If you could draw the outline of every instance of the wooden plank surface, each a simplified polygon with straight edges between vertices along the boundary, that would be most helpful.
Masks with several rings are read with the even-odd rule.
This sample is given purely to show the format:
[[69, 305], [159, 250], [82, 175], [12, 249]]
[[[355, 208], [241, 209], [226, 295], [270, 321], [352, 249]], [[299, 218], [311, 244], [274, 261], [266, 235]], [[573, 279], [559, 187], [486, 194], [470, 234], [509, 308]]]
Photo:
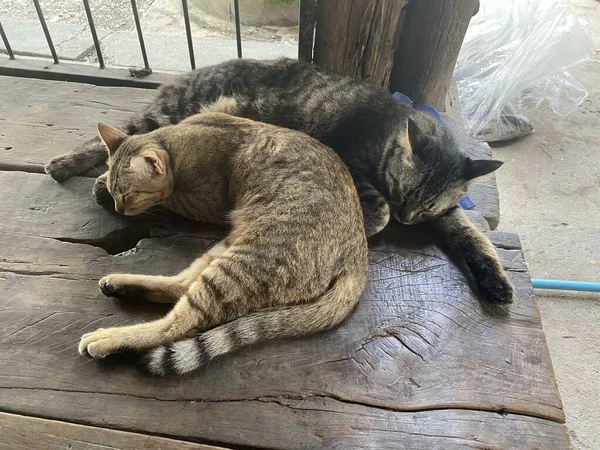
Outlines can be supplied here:
[[46, 59], [29, 59], [19, 58], [12, 60], [3, 57], [0, 61], [0, 75], [5, 76], [32, 78], [48, 80], [88, 83], [103, 86], [124, 86], [150, 89], [154, 89], [171, 79], [173, 75], [155, 72], [143, 77], [132, 77], [128, 69], [108, 68], [100, 69], [93, 65], [71, 63], [61, 60], [60, 64], [53, 64]]
[[[75, 350], [81, 334], [99, 327], [150, 320], [165, 313], [166, 307], [128, 300], [116, 301], [101, 296], [96, 283], [105, 274], [121, 271], [162, 274], [177, 273], [220, 237], [222, 232], [161, 215], [135, 220], [108, 214], [95, 205], [90, 195], [93, 178], [77, 177], [60, 186], [42, 174], [11, 171], [3, 152], [0, 160], [0, 294], [2, 298], [0, 332], [0, 411], [52, 420], [229, 447], [290, 448], [527, 448], [568, 449], [568, 434], [539, 315], [517, 236], [505, 233], [489, 232], [515, 286], [516, 303], [502, 309], [479, 301], [469, 278], [437, 247], [425, 228], [391, 226], [370, 242], [370, 281], [358, 308], [340, 328], [327, 333], [296, 340], [269, 343], [215, 362], [206, 372], [168, 380], [141, 376], [132, 359], [123, 356], [98, 362], [79, 356]], [[0, 134], [20, 139], [10, 162], [30, 171], [44, 162], [27, 143], [42, 142], [44, 132], [38, 120], [49, 116], [52, 103], [64, 113], [64, 122], [83, 130], [94, 113], [81, 113], [80, 122], [66, 103], [78, 101], [75, 93], [61, 104], [45, 97], [73, 89], [56, 82], [25, 80], [17, 89], [34, 91], [38, 83], [47, 91], [31, 106], [42, 116], [28, 116], [17, 96], [11, 98], [12, 106], [2, 102], [0, 109], [20, 111], [22, 119], [33, 125], [15, 133], [13, 125], [1, 127]], [[69, 437], [70, 431], [39, 422], [30, 432]], [[117, 105], [128, 96], [128, 89], [102, 96], [102, 102]], [[474, 222], [488, 228], [481, 211], [470, 212]], [[72, 138], [55, 133], [56, 146]], [[0, 92], [7, 90], [6, 79], [0, 77]]]
[[[118, 358], [95, 363], [77, 355], [76, 347], [80, 334], [100, 327], [151, 319], [165, 313], [165, 306], [107, 299], [98, 292], [97, 280], [114, 271], [172, 274], [188, 264], [217, 238], [214, 231], [177, 233], [165, 238], [144, 239], [134, 250], [113, 257], [99, 247], [56, 239], [99, 217], [90, 197], [78, 197], [71, 186], [57, 185], [41, 174], [0, 173], [5, 178], [24, 176], [30, 189], [10, 192], [13, 202], [3, 208], [14, 218], [29, 215], [32, 189], [51, 207], [19, 228], [9, 220], [0, 221], [0, 292], [3, 299], [0, 338], [0, 410], [209, 443], [277, 448], [313, 447], [319, 443], [334, 447], [371, 444], [376, 448], [397, 433], [417, 448], [472, 446], [510, 448], [513, 439], [523, 439], [524, 448], [534, 448], [543, 438], [565, 443], [564, 418], [539, 317], [518, 241], [511, 235], [498, 233], [491, 235], [516, 288], [516, 303], [504, 310], [479, 301], [463, 274], [421, 228], [391, 227], [371, 244], [369, 285], [356, 312], [339, 329], [320, 335], [248, 349], [212, 365], [206, 373], [164, 380], [143, 377], [129, 359]], [[62, 203], [71, 192], [81, 213], [62, 223], [52, 201]], [[88, 183], [92, 180], [75, 178], [74, 183]], [[479, 445], [476, 436], [486, 436]], [[507, 433], [490, 433], [497, 428]], [[99, 410], [88, 405], [102, 405]]]
[[[54, 182], [50, 177], [39, 174], [19, 171], [0, 171], [0, 190], [3, 194], [0, 198], [0, 212], [6, 212], [0, 225], [0, 230], [18, 235], [23, 234], [53, 238], [67, 242], [85, 243], [100, 247], [112, 254], [119, 253], [132, 247], [142, 238], [156, 236], [165, 236], [178, 232], [198, 229], [197, 224], [161, 210], [156, 210], [138, 217], [128, 217], [109, 213], [90, 200], [94, 179], [85, 177], [74, 177], [61, 184]], [[203, 227], [202, 232], [214, 238], [214, 231], [209, 234], [209, 228]]]
[[134, 112], [141, 110], [152, 98], [152, 90], [142, 89], [94, 86], [90, 84], [50, 81], [0, 76], [0, 165], [0, 169], [23, 169], [42, 173], [44, 165], [54, 156], [67, 152], [96, 135], [96, 126], [98, 122], [117, 124], [125, 120]]
[[223, 448], [134, 433], [80, 425], [12, 414], [0, 413], [0, 449], [11, 450], [91, 450], [124, 449], [165, 450], [217, 450]]
[[[344, 403], [330, 398], [307, 397], [303, 399], [269, 398], [223, 402], [200, 401], [172, 402], [159, 402], [138, 397], [95, 395], [84, 393], [62, 393], [40, 392], [35, 396], [27, 391], [15, 390], [15, 395], [30, 401], [24, 408], [62, 415], [73, 405], [82, 420], [100, 422], [105, 426], [127, 426], [134, 430], [147, 428], [148, 421], [159, 422], [162, 430], [170, 435], [193, 439], [228, 440], [229, 445], [274, 449], [370, 449], [461, 450], [466, 448], [483, 449], [530, 450], [569, 449], [569, 440], [564, 425], [532, 417], [467, 410], [446, 410], [415, 412], [398, 412]], [[99, 405], [100, 411], [82, 407], [86, 404]], [[171, 416], [179, 419], [168, 420]]]

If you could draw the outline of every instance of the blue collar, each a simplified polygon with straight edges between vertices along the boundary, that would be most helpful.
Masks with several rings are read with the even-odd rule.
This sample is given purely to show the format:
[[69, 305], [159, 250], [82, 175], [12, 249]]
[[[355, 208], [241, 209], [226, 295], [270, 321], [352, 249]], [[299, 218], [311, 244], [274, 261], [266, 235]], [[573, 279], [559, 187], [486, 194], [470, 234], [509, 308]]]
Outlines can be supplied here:
[[395, 100], [401, 103], [407, 104], [407, 105], [412, 107], [417, 110], [419, 110], [437, 119], [438, 122], [443, 123], [443, 119], [440, 113], [436, 109], [429, 105], [423, 104], [416, 104], [407, 96], [399, 92], [395, 92], [392, 96]]

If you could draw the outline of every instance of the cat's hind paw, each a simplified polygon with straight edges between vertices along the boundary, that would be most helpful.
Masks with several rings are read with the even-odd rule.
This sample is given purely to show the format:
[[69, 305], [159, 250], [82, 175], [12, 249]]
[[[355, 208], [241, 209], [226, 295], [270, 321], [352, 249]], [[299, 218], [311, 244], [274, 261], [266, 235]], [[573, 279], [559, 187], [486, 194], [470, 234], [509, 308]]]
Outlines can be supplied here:
[[100, 328], [93, 332], [84, 334], [81, 339], [78, 348], [79, 354], [95, 359], [103, 358], [116, 351], [119, 348], [111, 341], [111, 330]]
[[140, 288], [124, 283], [119, 274], [112, 274], [114, 275], [109, 275], [103, 278], [99, 281], [99, 286], [100, 290], [105, 296], [118, 298], [125, 297], [134, 297], [139, 295], [142, 293]]

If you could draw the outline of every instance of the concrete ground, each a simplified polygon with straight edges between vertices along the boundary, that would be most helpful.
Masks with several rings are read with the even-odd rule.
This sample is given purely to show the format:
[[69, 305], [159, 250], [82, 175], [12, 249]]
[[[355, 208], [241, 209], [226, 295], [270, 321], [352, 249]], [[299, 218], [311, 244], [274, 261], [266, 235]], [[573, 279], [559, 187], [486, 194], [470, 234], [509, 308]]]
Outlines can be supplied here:
[[[150, 66], [154, 70], [172, 72], [188, 71], [190, 67], [181, 0], [136, 0]], [[105, 64], [109, 67], [144, 67], [132, 12], [129, 0], [112, 0], [108, 2], [91, 1], [90, 5]], [[85, 62], [97, 64], [97, 57], [84, 9], [83, 3], [70, 0], [47, 0], [40, 4], [60, 60], [68, 62]], [[238, 57], [235, 38], [235, 27], [232, 21], [216, 19], [206, 14], [191, 0], [189, 8], [196, 63], [197, 67], [207, 66]], [[18, 56], [50, 57], [50, 52], [32, 2], [28, 0], [0, 0], [0, 19], [13, 50]], [[284, 56], [293, 58], [297, 57], [297, 27], [257, 27], [242, 25], [242, 49], [244, 58], [272, 59]], [[0, 40], [0, 53], [7, 53], [3, 44]]]
[[[594, 59], [575, 68], [570, 71], [589, 91], [589, 97], [577, 111], [564, 118], [554, 115], [548, 106], [527, 115], [536, 127], [534, 134], [507, 144], [493, 146], [494, 157], [506, 163], [497, 173], [501, 206], [501, 229], [516, 232], [520, 235], [532, 278], [543, 278], [600, 282], [600, 53]], [[600, 449], [600, 294], [572, 293], [538, 290], [536, 294], [573, 444], [574, 449]], [[600, 49], [600, 3], [594, 0], [570, 0], [579, 16], [585, 19], [593, 33], [596, 49]]]

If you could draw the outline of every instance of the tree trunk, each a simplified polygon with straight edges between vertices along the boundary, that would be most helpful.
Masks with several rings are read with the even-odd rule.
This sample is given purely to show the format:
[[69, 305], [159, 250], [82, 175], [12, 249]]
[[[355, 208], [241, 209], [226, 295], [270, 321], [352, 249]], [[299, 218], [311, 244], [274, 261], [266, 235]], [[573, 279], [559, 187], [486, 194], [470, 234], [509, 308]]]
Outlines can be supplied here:
[[429, 104], [440, 110], [444, 110], [445, 100], [452, 78], [453, 72], [466, 31], [471, 18], [479, 9], [479, 0], [415, 0], [407, 4], [405, 18], [394, 59], [393, 69], [390, 81], [390, 90], [402, 92], [416, 102]]
[[322, 67], [346, 75], [369, 80], [383, 87], [388, 88], [396, 44], [403, 17], [402, 11], [408, 0], [318, 0], [316, 19], [316, 32], [313, 62]]

